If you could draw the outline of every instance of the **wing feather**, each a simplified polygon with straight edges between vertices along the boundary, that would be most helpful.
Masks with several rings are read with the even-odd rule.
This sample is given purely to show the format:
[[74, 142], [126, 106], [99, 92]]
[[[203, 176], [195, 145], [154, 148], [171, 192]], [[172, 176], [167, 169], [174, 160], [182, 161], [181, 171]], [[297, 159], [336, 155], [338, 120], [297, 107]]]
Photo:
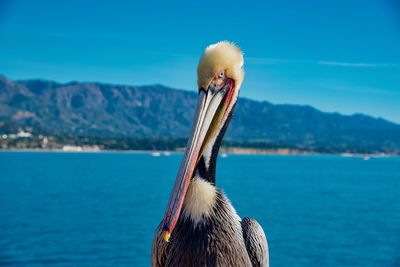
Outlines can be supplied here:
[[241, 222], [242, 229], [245, 243], [247, 251], [253, 266], [262, 267], [269, 267], [269, 258], [268, 245], [266, 237], [264, 232], [262, 228], [258, 222], [252, 218], [246, 217]]

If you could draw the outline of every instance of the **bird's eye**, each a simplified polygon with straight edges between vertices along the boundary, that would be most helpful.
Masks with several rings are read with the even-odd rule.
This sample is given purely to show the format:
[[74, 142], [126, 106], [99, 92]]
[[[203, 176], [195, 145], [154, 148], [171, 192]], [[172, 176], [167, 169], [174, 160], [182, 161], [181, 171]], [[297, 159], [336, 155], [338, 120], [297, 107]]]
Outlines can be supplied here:
[[224, 78], [225, 74], [222, 70], [220, 73], [219, 71], [219, 76], [220, 78]]

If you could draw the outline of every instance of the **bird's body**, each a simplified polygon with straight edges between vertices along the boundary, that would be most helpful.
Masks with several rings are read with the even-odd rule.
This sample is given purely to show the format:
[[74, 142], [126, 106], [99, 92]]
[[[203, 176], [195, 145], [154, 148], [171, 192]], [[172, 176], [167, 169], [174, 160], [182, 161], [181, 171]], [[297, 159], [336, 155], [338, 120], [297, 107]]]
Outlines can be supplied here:
[[[241, 227], [240, 221], [232, 206], [221, 191], [217, 189], [217, 199], [212, 211], [212, 216], [197, 223], [186, 216], [181, 216], [175, 229], [172, 237], [166, 248], [165, 257], [156, 264], [160, 266], [252, 266], [246, 249]], [[235, 255], [235, 257], [226, 257], [227, 252], [231, 255]], [[164, 242], [162, 239], [158, 242]], [[161, 238], [161, 230], [159, 233]]]
[[[191, 136], [164, 219], [157, 229], [154, 237], [152, 249], [152, 266], [269, 266], [267, 239], [261, 227], [254, 219], [248, 218], [241, 220], [229, 200], [223, 192], [215, 186], [215, 171], [219, 148], [223, 137], [232, 117], [239, 88], [243, 78], [243, 57], [241, 51], [235, 46], [226, 42], [221, 42], [207, 48], [199, 64], [199, 107]], [[216, 77], [213, 72], [218, 72]]]

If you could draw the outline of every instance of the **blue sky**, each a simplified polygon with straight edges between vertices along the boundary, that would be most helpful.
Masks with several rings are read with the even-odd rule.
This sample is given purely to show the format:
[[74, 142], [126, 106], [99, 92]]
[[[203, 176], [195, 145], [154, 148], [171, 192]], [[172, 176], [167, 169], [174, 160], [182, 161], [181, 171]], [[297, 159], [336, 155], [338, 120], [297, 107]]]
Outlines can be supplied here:
[[373, 0], [355, 1], [348, 0], [322, 1], [204, 1], [85, 1], [42, 1], [0, 0], [0, 73], [12, 79], [43, 78], [64, 82], [73, 80], [84, 81], [100, 81], [113, 83], [138, 85], [159, 83], [180, 89], [196, 90], [196, 68], [199, 56], [207, 45], [220, 40], [231, 40], [241, 46], [245, 53], [246, 78], [240, 96], [277, 103], [308, 104], [325, 111], [337, 111], [345, 114], [362, 113], [385, 118], [400, 123], [400, 5], [398, 1]]

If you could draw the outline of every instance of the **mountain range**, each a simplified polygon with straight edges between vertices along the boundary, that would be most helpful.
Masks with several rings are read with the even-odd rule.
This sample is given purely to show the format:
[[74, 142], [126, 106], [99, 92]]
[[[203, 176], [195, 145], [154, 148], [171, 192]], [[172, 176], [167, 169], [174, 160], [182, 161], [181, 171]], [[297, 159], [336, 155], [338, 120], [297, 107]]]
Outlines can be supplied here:
[[[9, 131], [14, 127], [30, 127], [34, 133], [63, 134], [82, 136], [92, 136], [108, 138], [186, 138], [189, 134], [198, 95], [194, 92], [169, 88], [162, 85], [139, 86], [117, 85], [93, 82], [77, 82], [61, 83], [39, 79], [14, 81], [0, 75], [0, 133]], [[232, 124], [227, 133], [226, 141], [237, 144], [256, 144], [267, 147], [285, 147], [305, 150], [349, 152], [377, 152], [400, 153], [400, 125], [383, 119], [360, 114], [348, 115], [322, 112], [310, 106], [279, 104], [275, 104], [265, 101], [257, 101], [239, 97]]]

